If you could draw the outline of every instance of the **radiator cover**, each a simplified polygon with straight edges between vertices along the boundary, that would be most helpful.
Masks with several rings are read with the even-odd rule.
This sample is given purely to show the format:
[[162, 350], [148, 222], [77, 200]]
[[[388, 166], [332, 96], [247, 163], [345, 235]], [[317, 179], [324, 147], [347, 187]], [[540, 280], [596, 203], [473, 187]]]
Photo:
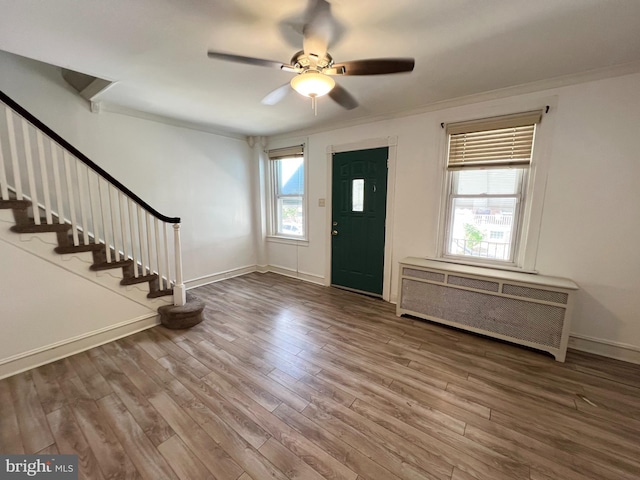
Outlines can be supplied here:
[[570, 317], [573, 300], [573, 294], [578, 287], [568, 279], [452, 264], [410, 257], [401, 261], [397, 315], [408, 314], [550, 352], [559, 361], [564, 361], [568, 340]]

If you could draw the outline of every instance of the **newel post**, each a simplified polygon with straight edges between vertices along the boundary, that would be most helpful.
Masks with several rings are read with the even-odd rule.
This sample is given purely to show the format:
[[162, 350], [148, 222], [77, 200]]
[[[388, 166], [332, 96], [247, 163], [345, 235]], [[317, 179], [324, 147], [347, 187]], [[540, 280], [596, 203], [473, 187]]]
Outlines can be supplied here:
[[183, 281], [181, 250], [180, 231], [180, 223], [173, 224], [174, 232], [175, 255], [176, 271], [176, 283], [173, 289], [174, 303], [175, 306], [182, 306], [186, 304], [186, 290]]

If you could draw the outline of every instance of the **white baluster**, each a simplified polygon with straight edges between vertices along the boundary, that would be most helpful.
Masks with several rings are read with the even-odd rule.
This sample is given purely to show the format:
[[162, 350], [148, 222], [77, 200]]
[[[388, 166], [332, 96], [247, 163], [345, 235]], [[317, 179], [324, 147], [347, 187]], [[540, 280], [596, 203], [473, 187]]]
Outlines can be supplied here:
[[127, 199], [128, 205], [128, 212], [130, 232], [132, 258], [134, 262], [134, 275], [137, 279], [138, 275], [138, 261], [139, 259], [138, 254], [138, 250], [136, 247], [135, 222], [135, 219], [133, 209], [133, 202], [131, 199]]
[[[86, 194], [83, 187], [83, 182], [85, 175], [83, 175], [82, 168], [83, 164], [75, 158], [76, 168], [76, 174], [78, 186], [78, 190], [79, 202], [81, 217], [81, 225], [84, 245], [89, 245], [89, 227], [87, 217], [87, 209]], [[85, 167], [87, 170], [89, 169]]]
[[122, 245], [122, 251], [124, 259], [128, 258], [127, 240], [126, 229], [125, 207], [124, 203], [126, 200], [122, 192], [118, 191], [117, 194], [119, 210], [120, 220], [120, 230]]
[[29, 124], [25, 119], [21, 118], [24, 149], [26, 164], [30, 198], [32, 202], [33, 215], [35, 224], [40, 226], [41, 222], [38, 199], [35, 175], [33, 165], [33, 161], [29, 128]]
[[[168, 223], [162, 222], [163, 228], [165, 261], [166, 271], [165, 285], [164, 289], [169, 289], [171, 284], [171, 266], [169, 258], [169, 253], [168, 230]], [[163, 289], [161, 282], [160, 288]]]
[[7, 178], [5, 165], [4, 160], [2, 145], [1, 138], [0, 141], [0, 195], [3, 200], [9, 200], [9, 195]]
[[73, 186], [71, 178], [71, 171], [69, 155], [67, 151], [63, 149], [64, 166], [65, 164], [66, 183], [69, 202], [70, 217], [72, 228], [72, 234], [75, 247], [79, 245], [78, 231], [76, 217], [75, 199]]
[[[94, 185], [99, 182], [99, 177], [88, 168], [86, 168], [87, 174], [88, 196], [91, 214], [92, 233], [94, 238], [94, 244], [100, 244], [100, 223], [101, 215], [99, 207], [100, 207], [99, 192], [96, 194]], [[95, 184], [92, 180], [92, 172], [95, 179]]]
[[142, 276], [146, 275], [145, 263], [147, 256], [145, 249], [145, 241], [143, 229], [143, 223], [142, 219], [144, 214], [144, 212], [140, 206], [136, 204], [137, 211], [138, 227], [140, 254], [141, 274]]
[[40, 130], [36, 130], [37, 143], [39, 163], [40, 163], [40, 168], [45, 208], [45, 212], [47, 224], [53, 224], [52, 216], [50, 192], [46, 158], [46, 154], [44, 146], [44, 136]]
[[110, 263], [112, 258], [111, 255], [111, 246], [109, 242], [109, 231], [107, 227], [108, 223], [105, 214], [106, 208], [103, 190], [103, 186], [104, 180], [98, 175], [98, 187], [100, 203], [100, 208], [102, 220], [102, 224], [104, 236], [104, 240], [106, 255], [106, 262]]
[[12, 164], [14, 180], [14, 186], [17, 200], [23, 200], [23, 194], [21, 176], [19, 164], [19, 160], [16, 143], [16, 136], [14, 127], [12, 110], [6, 109], [7, 126], [9, 142]]
[[114, 209], [113, 204], [112, 196], [113, 190], [113, 186], [109, 184], [108, 187], [109, 201], [109, 205], [113, 238], [113, 245], [115, 253], [115, 260], [119, 262], [121, 258], [120, 254], [120, 250], [118, 244], [119, 237], [118, 232], [118, 223], [116, 216], [117, 211]]
[[173, 224], [174, 232], [175, 255], [176, 275], [176, 284], [173, 289], [174, 297], [174, 306], [182, 306], [186, 304], [186, 292], [185, 285], [183, 284], [181, 252], [180, 229], [180, 224]]
[[156, 248], [156, 258], [157, 272], [159, 279], [159, 288], [163, 287], [162, 286], [162, 278], [164, 271], [162, 263], [162, 252], [160, 236], [159, 223], [158, 219], [154, 217], [155, 244]]
[[149, 274], [153, 273], [153, 242], [152, 243], [153, 236], [151, 226], [151, 215], [146, 211], [146, 228], [147, 244], [148, 262]]
[[62, 193], [61, 183], [58, 159], [58, 146], [51, 140], [49, 144], [50, 146], [51, 154], [53, 171], [54, 177], [54, 183], [57, 202], [58, 218], [58, 223], [62, 224], [65, 223], [64, 214], [64, 203]]

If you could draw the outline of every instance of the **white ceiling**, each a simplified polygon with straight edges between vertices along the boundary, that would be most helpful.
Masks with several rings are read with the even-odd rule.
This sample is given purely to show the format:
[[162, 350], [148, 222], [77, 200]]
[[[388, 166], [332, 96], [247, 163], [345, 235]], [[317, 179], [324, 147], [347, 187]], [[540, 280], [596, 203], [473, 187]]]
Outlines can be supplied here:
[[293, 75], [278, 70], [207, 59], [208, 49], [287, 62], [301, 48], [302, 38], [291, 26], [306, 8], [306, 0], [0, 0], [0, 49], [117, 82], [99, 98], [101, 102], [248, 135], [267, 135], [399, 112], [467, 95], [633, 62], [640, 62], [640, 0], [331, 0], [333, 14], [345, 30], [329, 50], [336, 62], [375, 57], [416, 57], [415, 72], [408, 74], [362, 77], [341, 77], [336, 80], [359, 101], [360, 107], [346, 112], [327, 97], [320, 99], [317, 118], [312, 112], [310, 100], [293, 93], [277, 106], [264, 106], [259, 101], [270, 91], [287, 82]]

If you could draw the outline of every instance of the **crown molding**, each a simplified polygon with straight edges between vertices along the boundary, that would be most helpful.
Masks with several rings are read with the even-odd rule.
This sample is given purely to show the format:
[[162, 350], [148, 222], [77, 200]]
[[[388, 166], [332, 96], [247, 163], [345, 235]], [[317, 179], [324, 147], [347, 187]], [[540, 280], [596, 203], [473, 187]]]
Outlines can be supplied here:
[[186, 129], [194, 130], [234, 139], [241, 140], [247, 142], [248, 136], [244, 134], [226, 130], [222, 127], [181, 120], [176, 118], [160, 115], [150, 113], [139, 110], [121, 106], [113, 103], [101, 101], [99, 110], [102, 112], [108, 112], [160, 123]]
[[293, 136], [304, 136], [389, 120], [411, 116], [494, 100], [544, 91], [584, 83], [639, 73], [640, 69], [640, 61], [638, 61], [562, 76], [479, 93], [435, 102], [410, 109], [404, 109], [390, 112], [385, 114], [364, 116], [341, 122], [333, 122], [315, 127], [276, 134], [268, 137], [270, 141], [284, 139]]
[[[513, 86], [430, 103], [415, 108], [398, 110], [378, 115], [364, 115], [360, 117], [340, 122], [333, 121], [314, 127], [275, 134], [267, 136], [269, 142], [289, 138], [293, 136], [304, 136], [395, 119], [484, 102], [560, 88], [573, 85], [628, 75], [640, 72], [640, 61], [596, 69]], [[109, 112], [161, 123], [177, 127], [194, 130], [244, 141], [248, 141], [249, 134], [240, 133], [227, 130], [222, 126], [199, 123], [151, 113], [118, 105], [113, 103], [100, 101], [99, 112]]]

